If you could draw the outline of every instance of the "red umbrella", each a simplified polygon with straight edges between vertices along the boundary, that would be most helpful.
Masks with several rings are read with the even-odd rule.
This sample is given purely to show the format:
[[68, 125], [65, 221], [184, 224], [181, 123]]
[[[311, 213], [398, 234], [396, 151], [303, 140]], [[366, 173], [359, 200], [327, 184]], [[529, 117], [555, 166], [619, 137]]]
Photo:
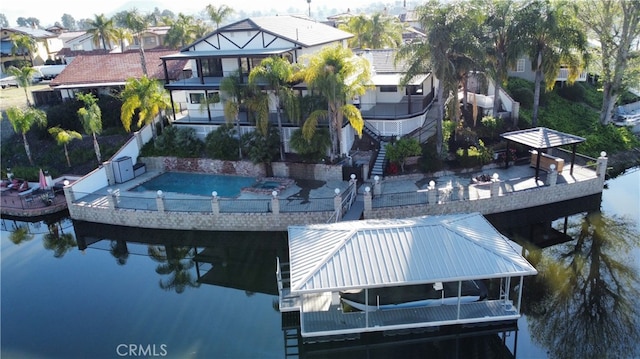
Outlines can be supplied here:
[[42, 170], [43, 169], [40, 169], [39, 174], [39, 184], [40, 188], [44, 190], [45, 189], [47, 188], [47, 183], [46, 178]]

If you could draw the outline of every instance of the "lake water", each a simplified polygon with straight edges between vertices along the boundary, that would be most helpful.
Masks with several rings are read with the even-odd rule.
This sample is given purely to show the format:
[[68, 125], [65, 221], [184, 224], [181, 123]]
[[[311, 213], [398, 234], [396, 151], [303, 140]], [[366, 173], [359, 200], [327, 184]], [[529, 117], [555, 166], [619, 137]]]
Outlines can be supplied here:
[[[29, 224], [3, 219], [2, 223], [1, 260], [1, 358], [115, 358], [136, 356], [182, 358], [284, 358], [285, 352], [282, 318], [276, 307], [275, 258], [287, 256], [286, 233], [241, 233], [145, 230], [73, 222], [64, 219]], [[303, 357], [355, 358], [360, 357], [473, 357], [482, 358], [506, 357], [503, 350], [515, 351], [517, 358], [639, 357], [640, 311], [638, 273], [640, 266], [640, 171], [634, 171], [608, 181], [608, 187], [600, 198], [512, 214], [508, 217], [495, 216], [489, 219], [512, 239], [540, 241], [546, 246], [540, 250], [531, 248], [529, 258], [541, 273], [524, 285], [524, 315], [518, 323], [518, 330], [507, 330], [503, 333], [450, 333], [447, 338], [433, 339], [418, 338], [392, 345], [373, 339], [366, 342], [347, 342], [335, 347], [303, 347]]]

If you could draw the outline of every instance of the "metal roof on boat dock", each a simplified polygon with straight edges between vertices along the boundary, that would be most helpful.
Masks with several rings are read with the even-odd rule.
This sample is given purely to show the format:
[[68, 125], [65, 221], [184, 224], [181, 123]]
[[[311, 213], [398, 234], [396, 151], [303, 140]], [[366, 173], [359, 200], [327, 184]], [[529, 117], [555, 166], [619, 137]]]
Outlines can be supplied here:
[[538, 272], [521, 254], [522, 248], [501, 234], [479, 213], [420, 217], [405, 219], [369, 220], [289, 227], [289, 240], [291, 289], [292, 293], [332, 291], [360, 288], [366, 288], [503, 277], [534, 275]]

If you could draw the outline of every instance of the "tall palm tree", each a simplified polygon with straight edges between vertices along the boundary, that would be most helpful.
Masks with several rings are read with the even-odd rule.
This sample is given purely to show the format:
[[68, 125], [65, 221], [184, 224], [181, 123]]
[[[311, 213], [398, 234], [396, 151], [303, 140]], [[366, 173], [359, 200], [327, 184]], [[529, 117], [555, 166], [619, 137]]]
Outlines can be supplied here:
[[294, 71], [292, 64], [284, 58], [276, 56], [272, 56], [261, 61], [260, 65], [252, 69], [249, 75], [249, 83], [259, 84], [262, 81], [266, 83], [266, 87], [270, 90], [274, 92], [274, 104], [275, 104], [280, 142], [279, 148], [281, 160], [284, 160], [284, 145], [281, 112], [283, 102], [287, 104], [286, 108], [290, 115], [289, 119], [297, 119], [296, 113], [299, 112], [297, 108], [294, 93], [288, 85], [292, 79]]
[[135, 8], [130, 11], [126, 13], [125, 18], [126, 27], [132, 31], [133, 35], [138, 41], [140, 58], [143, 74], [148, 77], [148, 74], [146, 64], [146, 56], [144, 50], [144, 42], [142, 36], [144, 32], [149, 26], [151, 22], [150, 16], [141, 14]]
[[548, 0], [533, 1], [517, 13], [517, 20], [524, 25], [519, 39], [524, 42], [524, 46], [532, 62], [532, 67], [535, 73], [535, 84], [532, 120], [532, 127], [537, 125], [541, 85], [544, 80], [547, 90], [552, 90], [561, 66], [568, 66], [569, 74], [568, 82], [573, 83], [581, 72], [588, 57], [586, 36], [583, 30], [579, 25], [569, 7], [574, 5], [562, 1], [552, 2]]
[[38, 71], [32, 67], [25, 67], [19, 68], [12, 66], [7, 69], [7, 73], [15, 77], [16, 80], [20, 87], [22, 87], [26, 98], [27, 106], [31, 106], [31, 102], [30, 102], [28, 93], [27, 88], [32, 84], [33, 78]]
[[375, 49], [390, 48], [396, 48], [402, 44], [402, 36], [403, 26], [397, 17], [385, 15], [384, 13], [379, 12], [372, 15], [370, 19], [369, 34], [370, 41], [368, 47]]
[[17, 107], [11, 107], [6, 110], [7, 117], [16, 133], [21, 133], [23, 140], [25, 150], [30, 164], [33, 165], [33, 162], [29, 145], [25, 134], [35, 125], [42, 127], [46, 127], [47, 119], [45, 112], [31, 107], [29, 107], [24, 111]]
[[353, 37], [348, 40], [348, 43], [351, 48], [364, 48], [369, 46], [369, 36], [370, 34], [368, 30], [370, 24], [367, 15], [362, 14], [355, 16], [351, 17], [346, 23], [339, 24], [339, 28], [350, 33], [354, 35]]
[[[242, 74], [240, 69], [230, 75], [223, 78], [220, 84], [220, 90], [222, 91], [223, 109], [225, 118], [228, 123], [235, 122], [237, 127], [237, 134], [240, 138], [240, 122], [239, 115], [241, 103], [244, 101], [244, 85], [242, 82]], [[242, 147], [240, 142], [239, 147], [239, 158], [242, 158]]]
[[183, 14], [179, 12], [177, 19], [171, 23], [171, 28], [167, 32], [165, 39], [165, 45], [166, 45], [172, 48], [181, 48], [192, 42], [195, 38], [195, 28], [194, 26], [195, 20], [193, 16]]
[[144, 124], [152, 124], [152, 132], [155, 140], [157, 136], [154, 123], [155, 118], [172, 105], [168, 94], [159, 81], [151, 79], [144, 75], [142, 78], [138, 79], [131, 78], [126, 82], [125, 87], [121, 94], [123, 101], [121, 109], [121, 120], [126, 131], [130, 131], [133, 115], [138, 110], [138, 119], [137, 126], [140, 127]]
[[235, 11], [226, 5], [223, 4], [217, 7], [211, 4], [208, 4], [205, 9], [210, 18], [216, 25], [216, 29], [218, 29], [220, 24]]
[[77, 112], [83, 126], [85, 133], [92, 135], [93, 141], [94, 149], [98, 163], [99, 165], [101, 162], [101, 154], [99, 145], [96, 136], [102, 132], [102, 115], [101, 110], [97, 103], [97, 98], [93, 95], [89, 93], [85, 94], [80, 93], [75, 96], [84, 103], [84, 107], [80, 108]]
[[133, 42], [133, 37], [131, 33], [128, 29], [119, 27], [115, 27], [113, 32], [115, 40], [119, 41], [121, 53], [122, 52], [126, 52], [125, 51], [127, 44], [131, 44], [132, 40]]
[[101, 43], [104, 50], [111, 49], [111, 42], [117, 40], [114, 31], [114, 24], [113, 19], [109, 19], [103, 14], [98, 15], [94, 15], [94, 19], [88, 20], [87, 25], [88, 23], [89, 28], [87, 29], [87, 33], [93, 35], [93, 42], [95, 46], [99, 46]]
[[311, 91], [316, 91], [327, 99], [327, 110], [317, 110], [311, 113], [303, 125], [303, 135], [308, 141], [312, 138], [320, 120], [324, 118], [328, 119], [332, 146], [331, 157], [332, 162], [340, 153], [340, 142], [343, 123], [343, 119], [346, 118], [360, 137], [364, 126], [364, 121], [360, 112], [354, 105], [346, 103], [346, 99], [350, 99], [357, 95], [363, 95], [369, 86], [371, 78], [369, 62], [363, 58], [355, 56], [350, 50], [339, 45], [325, 47], [308, 58], [308, 64], [299, 74], [304, 80]]
[[76, 131], [63, 129], [58, 126], [49, 129], [48, 132], [53, 136], [56, 141], [58, 145], [63, 145], [64, 149], [65, 156], [67, 161], [68, 167], [71, 167], [71, 165], [67, 146], [72, 140], [77, 139], [81, 139], [82, 135]]
[[481, 34], [481, 41], [484, 46], [487, 72], [492, 76], [495, 82], [494, 95], [494, 101], [492, 111], [493, 118], [497, 118], [500, 105], [500, 98], [499, 94], [503, 85], [507, 82], [509, 69], [514, 68], [517, 61], [524, 51], [522, 44], [518, 39], [522, 25], [517, 22], [515, 18], [516, 13], [521, 10], [517, 8], [518, 4], [512, 0], [482, 0], [482, 12], [487, 15], [484, 21], [484, 30]]
[[407, 70], [400, 84], [406, 85], [414, 76], [428, 72], [432, 72], [438, 80], [437, 96], [438, 102], [438, 113], [436, 131], [436, 148], [438, 154], [442, 154], [444, 108], [446, 101], [444, 97], [445, 92], [457, 91], [458, 78], [455, 66], [451, 61], [452, 56], [456, 56], [453, 50], [457, 28], [460, 24], [458, 16], [448, 16], [453, 13], [458, 14], [454, 9], [455, 4], [440, 4], [438, 0], [430, 0], [429, 2], [416, 8], [421, 25], [428, 37], [422, 41], [406, 44], [399, 49], [396, 58], [396, 62], [406, 61]]
[[26, 61], [28, 56], [31, 66], [33, 66], [33, 55], [37, 50], [37, 44], [36, 40], [32, 37], [28, 35], [19, 33], [14, 33], [10, 35], [10, 39], [12, 44], [11, 52], [13, 56], [14, 55], [21, 54]]

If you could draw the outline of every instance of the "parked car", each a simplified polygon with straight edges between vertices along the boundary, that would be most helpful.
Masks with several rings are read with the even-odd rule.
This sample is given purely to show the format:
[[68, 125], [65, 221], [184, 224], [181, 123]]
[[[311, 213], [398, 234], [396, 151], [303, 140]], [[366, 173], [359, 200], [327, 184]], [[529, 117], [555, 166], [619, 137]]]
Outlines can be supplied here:
[[8, 76], [0, 78], [0, 86], [3, 90], [4, 89], [8, 87], [18, 87], [18, 83], [14, 76]]

